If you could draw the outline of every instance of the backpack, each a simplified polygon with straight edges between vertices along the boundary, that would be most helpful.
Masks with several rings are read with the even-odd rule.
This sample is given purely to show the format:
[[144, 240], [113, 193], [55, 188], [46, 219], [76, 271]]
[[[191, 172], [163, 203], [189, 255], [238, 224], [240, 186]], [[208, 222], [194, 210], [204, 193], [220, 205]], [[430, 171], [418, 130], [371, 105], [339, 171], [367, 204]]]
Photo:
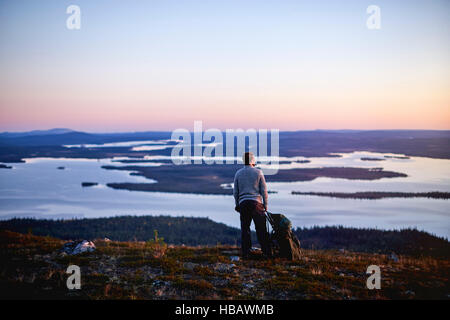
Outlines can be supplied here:
[[275, 252], [278, 252], [278, 256], [292, 261], [299, 260], [301, 256], [300, 242], [296, 236], [292, 231], [292, 223], [287, 217], [282, 214], [275, 214], [267, 212], [267, 218], [272, 227], [272, 233], [270, 234], [270, 238], [272, 246]]

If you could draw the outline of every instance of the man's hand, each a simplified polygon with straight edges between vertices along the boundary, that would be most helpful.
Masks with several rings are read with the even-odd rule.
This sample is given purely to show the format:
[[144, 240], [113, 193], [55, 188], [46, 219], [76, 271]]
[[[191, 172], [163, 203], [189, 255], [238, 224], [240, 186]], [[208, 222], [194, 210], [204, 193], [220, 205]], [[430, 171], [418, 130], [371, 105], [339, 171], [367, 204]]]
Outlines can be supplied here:
[[240, 209], [239, 206], [235, 206], [235, 211], [236, 211], [240, 213]]

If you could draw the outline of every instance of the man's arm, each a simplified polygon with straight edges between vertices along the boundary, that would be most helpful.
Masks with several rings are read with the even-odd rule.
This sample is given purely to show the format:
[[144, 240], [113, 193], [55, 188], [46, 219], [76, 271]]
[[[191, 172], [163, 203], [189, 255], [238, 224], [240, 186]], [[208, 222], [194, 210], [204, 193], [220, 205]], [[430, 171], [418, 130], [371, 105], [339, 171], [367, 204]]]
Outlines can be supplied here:
[[239, 192], [238, 181], [238, 177], [237, 172], [234, 178], [234, 187], [233, 191], [235, 202], [235, 206], [238, 207], [239, 205]]
[[267, 210], [268, 204], [268, 193], [265, 178], [263, 172], [262, 174], [262, 170], [260, 170], [260, 176], [259, 187], [259, 191], [263, 199], [263, 204], [266, 210]]

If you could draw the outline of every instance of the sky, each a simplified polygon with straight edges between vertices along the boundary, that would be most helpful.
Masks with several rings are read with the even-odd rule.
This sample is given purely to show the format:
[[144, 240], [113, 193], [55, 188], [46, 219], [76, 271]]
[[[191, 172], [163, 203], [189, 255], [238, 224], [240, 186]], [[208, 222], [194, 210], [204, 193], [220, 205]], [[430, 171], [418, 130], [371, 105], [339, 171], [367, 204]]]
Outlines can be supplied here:
[[[257, 128], [288, 130], [338, 129], [450, 129], [450, 0], [369, 0], [328, 1], [202, 0], [119, 1], [109, 0], [0, 0], [0, 131], [19, 131], [60, 127], [93, 132], [192, 129], [195, 120], [203, 121], [203, 128]], [[66, 28], [67, 7], [76, 4], [81, 10], [81, 27], [78, 31]], [[380, 7], [381, 30], [368, 29], [366, 23], [370, 15], [365, 11], [370, 4]]]

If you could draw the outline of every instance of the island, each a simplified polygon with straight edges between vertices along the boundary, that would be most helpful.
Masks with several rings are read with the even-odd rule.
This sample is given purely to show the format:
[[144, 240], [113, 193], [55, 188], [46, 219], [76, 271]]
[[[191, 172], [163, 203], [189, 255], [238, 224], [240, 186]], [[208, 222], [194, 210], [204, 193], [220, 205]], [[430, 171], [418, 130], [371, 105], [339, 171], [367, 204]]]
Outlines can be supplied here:
[[82, 182], [82, 187], [89, 187], [96, 186], [99, 184], [95, 182]]
[[[231, 195], [233, 190], [222, 187], [233, 182], [234, 176], [237, 170], [243, 166], [239, 165], [166, 165], [155, 167], [151, 166], [116, 166], [106, 165], [101, 168], [108, 170], [119, 170], [130, 171], [132, 175], [141, 176], [158, 181], [155, 183], [108, 183], [107, 186], [116, 189], [123, 189], [135, 191], [171, 192], [182, 193], [213, 194], [220, 194]], [[338, 178], [354, 180], [375, 180], [383, 178], [398, 178], [407, 177], [407, 174], [390, 171], [385, 171], [381, 168], [330, 167], [323, 167], [321, 168], [296, 168], [283, 170], [279, 170], [276, 175], [266, 175], [266, 182], [284, 182], [311, 181], [319, 177]]]
[[360, 159], [363, 161], [385, 161], [386, 159], [379, 158], [363, 157]]
[[397, 159], [406, 160], [411, 158], [407, 156], [392, 156], [386, 155], [383, 157], [390, 159]]
[[356, 192], [350, 193], [328, 192], [306, 192], [292, 191], [291, 193], [294, 195], [298, 195], [317, 196], [338, 198], [355, 199], [365, 199], [372, 200], [386, 198], [419, 198], [446, 199], [450, 199], [450, 192], [441, 192], [437, 191], [429, 192], [420, 192], [416, 193], [410, 192], [380, 192], [376, 191], [370, 192]]

